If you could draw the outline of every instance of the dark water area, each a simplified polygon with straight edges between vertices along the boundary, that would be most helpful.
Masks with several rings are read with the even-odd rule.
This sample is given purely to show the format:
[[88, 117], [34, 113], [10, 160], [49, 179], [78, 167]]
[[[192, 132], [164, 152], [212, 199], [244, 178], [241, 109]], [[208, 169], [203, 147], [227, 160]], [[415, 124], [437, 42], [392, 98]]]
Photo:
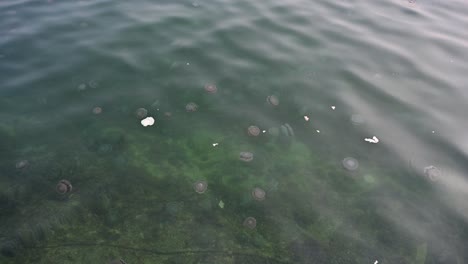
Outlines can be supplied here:
[[333, 263], [377, 263], [456, 264], [468, 263], [468, 89], [468, 2], [460, 0], [322, 1], [180, 1], [4, 0], [0, 2], [0, 264], [25, 263], [128, 263]]

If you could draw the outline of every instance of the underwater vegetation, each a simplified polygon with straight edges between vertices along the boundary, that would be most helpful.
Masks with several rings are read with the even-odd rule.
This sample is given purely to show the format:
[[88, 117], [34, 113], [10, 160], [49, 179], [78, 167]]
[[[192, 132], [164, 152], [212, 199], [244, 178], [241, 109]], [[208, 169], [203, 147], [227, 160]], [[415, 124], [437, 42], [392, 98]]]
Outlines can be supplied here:
[[[217, 105], [209, 100], [201, 104], [189, 103], [170, 115], [141, 107], [128, 115], [132, 125], [89, 120], [84, 129], [78, 130], [72, 125], [65, 131], [68, 136], [57, 138], [56, 144], [41, 144], [41, 138], [27, 144], [1, 145], [15, 155], [1, 160], [2, 175], [0, 189], [0, 263], [231, 263], [375, 263], [428, 263], [432, 259], [457, 261], [461, 258], [448, 249], [438, 251], [433, 240], [413, 239], [385, 217], [388, 212], [411, 210], [411, 205], [398, 202], [390, 202], [383, 208], [378, 201], [384, 196], [398, 195], [417, 200], [414, 193], [427, 193], [428, 183], [442, 175], [436, 167], [425, 167], [426, 185], [421, 185], [422, 178], [415, 179], [411, 190], [395, 181], [395, 177], [405, 177], [411, 172], [385, 169], [363, 156], [322, 152], [303, 139], [302, 120], [275, 123], [269, 126], [259, 122], [232, 120], [232, 126], [213, 126], [206, 117]], [[266, 111], [280, 111], [286, 100], [280, 104], [277, 95], [267, 96]], [[0, 133], [12, 143], [22, 136], [3, 128]], [[151, 111], [156, 121], [154, 126], [140, 126], [139, 120], [147, 117]], [[220, 94], [217, 86], [209, 85], [204, 87], [207, 97]], [[353, 123], [362, 123], [359, 118], [353, 117]], [[427, 194], [424, 199], [435, 199]]]

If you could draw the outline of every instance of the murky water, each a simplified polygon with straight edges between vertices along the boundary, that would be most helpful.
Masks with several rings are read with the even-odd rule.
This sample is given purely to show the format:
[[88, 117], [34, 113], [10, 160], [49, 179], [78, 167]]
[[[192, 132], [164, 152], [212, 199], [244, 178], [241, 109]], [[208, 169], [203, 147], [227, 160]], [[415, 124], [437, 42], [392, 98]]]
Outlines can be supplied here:
[[459, 0], [373, 1], [147, 1], [4, 0], [0, 2], [0, 263], [318, 263], [468, 263], [468, 142], [467, 137], [468, 85], [468, 2]]

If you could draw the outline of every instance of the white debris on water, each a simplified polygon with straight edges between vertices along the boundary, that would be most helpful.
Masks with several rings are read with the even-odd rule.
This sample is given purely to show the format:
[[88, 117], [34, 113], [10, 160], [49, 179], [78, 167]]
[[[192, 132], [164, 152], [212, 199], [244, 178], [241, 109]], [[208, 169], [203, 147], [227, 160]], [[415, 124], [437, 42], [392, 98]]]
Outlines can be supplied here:
[[375, 136], [371, 137], [373, 138], [366, 138], [364, 139], [365, 141], [370, 143], [374, 143], [374, 144], [379, 142], [379, 139]]
[[335, 110], [336, 106], [332, 105], [331, 108], [333, 110]]
[[219, 145], [219, 143], [213, 143], [212, 146], [215, 147]]
[[152, 117], [146, 117], [145, 119], [141, 120], [141, 124], [145, 127], [148, 126], [152, 126], [155, 122], [154, 118]]
[[306, 115], [304, 117], [305, 121], [309, 121], [310, 118]]

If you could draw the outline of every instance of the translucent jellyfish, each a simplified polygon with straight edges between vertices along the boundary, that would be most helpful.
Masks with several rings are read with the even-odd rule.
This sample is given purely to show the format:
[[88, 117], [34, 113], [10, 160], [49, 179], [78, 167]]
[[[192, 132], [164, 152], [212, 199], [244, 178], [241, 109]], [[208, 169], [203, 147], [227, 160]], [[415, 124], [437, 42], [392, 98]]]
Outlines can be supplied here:
[[91, 89], [92, 87], [93, 89], [98, 87], [98, 83], [94, 80], [90, 80], [88, 83], [88, 85]]
[[365, 123], [365, 120], [363, 116], [358, 114], [353, 114], [351, 117], [351, 122], [355, 125], [361, 125]]
[[92, 111], [94, 115], [95, 113], [97, 115], [102, 113], [102, 108], [100, 107], [94, 107]]
[[268, 99], [266, 99], [269, 104], [273, 106], [277, 106], [279, 105], [279, 101], [278, 97], [275, 96], [275, 95], [271, 95], [266, 98]]
[[247, 162], [249, 162], [253, 160], [253, 153], [249, 152], [240, 152], [240, 157], [239, 155], [240, 160]]
[[194, 190], [198, 193], [200, 194], [204, 193], [207, 189], [208, 185], [206, 181], [198, 181], [193, 184], [193, 186]]
[[198, 105], [193, 102], [191, 102], [187, 104], [186, 107], [186, 111], [189, 112], [193, 112], [197, 111]]
[[288, 136], [294, 136], [294, 132], [291, 126], [287, 123], [286, 122], [283, 126], [285, 127], [287, 132]]
[[256, 200], [258, 201], [262, 201], [264, 200], [266, 196], [266, 192], [262, 189], [257, 187], [253, 189], [251, 195], [252, 193], [252, 197]]
[[82, 83], [77, 86], [78, 91], [84, 91], [87, 87], [85, 83]]
[[56, 187], [56, 191], [60, 194], [64, 194], [68, 193], [72, 191], [72, 187], [71, 183], [67, 180], [60, 180]]
[[343, 159], [342, 164], [344, 168], [350, 171], [356, 171], [358, 169], [359, 165], [358, 161], [354, 158], [351, 157], [347, 157]]
[[135, 113], [137, 118], [142, 119], [146, 118], [148, 114], [148, 110], [144, 108], [138, 108]]
[[204, 88], [207, 93], [216, 93], [217, 91], [217, 86], [214, 84], [206, 84]]
[[251, 125], [253, 126], [249, 126], [248, 129], [248, 134], [251, 136], [257, 136], [259, 135], [261, 131], [260, 130], [257, 126]]
[[424, 168], [424, 174], [429, 180], [434, 182], [438, 180], [440, 177], [442, 173], [441, 172], [437, 167], [431, 165]]
[[26, 160], [22, 160], [18, 161], [15, 165], [16, 169], [22, 169], [28, 166], [29, 164], [30, 163]]
[[243, 225], [246, 227], [250, 229], [254, 229], [256, 226], [256, 219], [253, 217], [248, 217], [244, 220]]

